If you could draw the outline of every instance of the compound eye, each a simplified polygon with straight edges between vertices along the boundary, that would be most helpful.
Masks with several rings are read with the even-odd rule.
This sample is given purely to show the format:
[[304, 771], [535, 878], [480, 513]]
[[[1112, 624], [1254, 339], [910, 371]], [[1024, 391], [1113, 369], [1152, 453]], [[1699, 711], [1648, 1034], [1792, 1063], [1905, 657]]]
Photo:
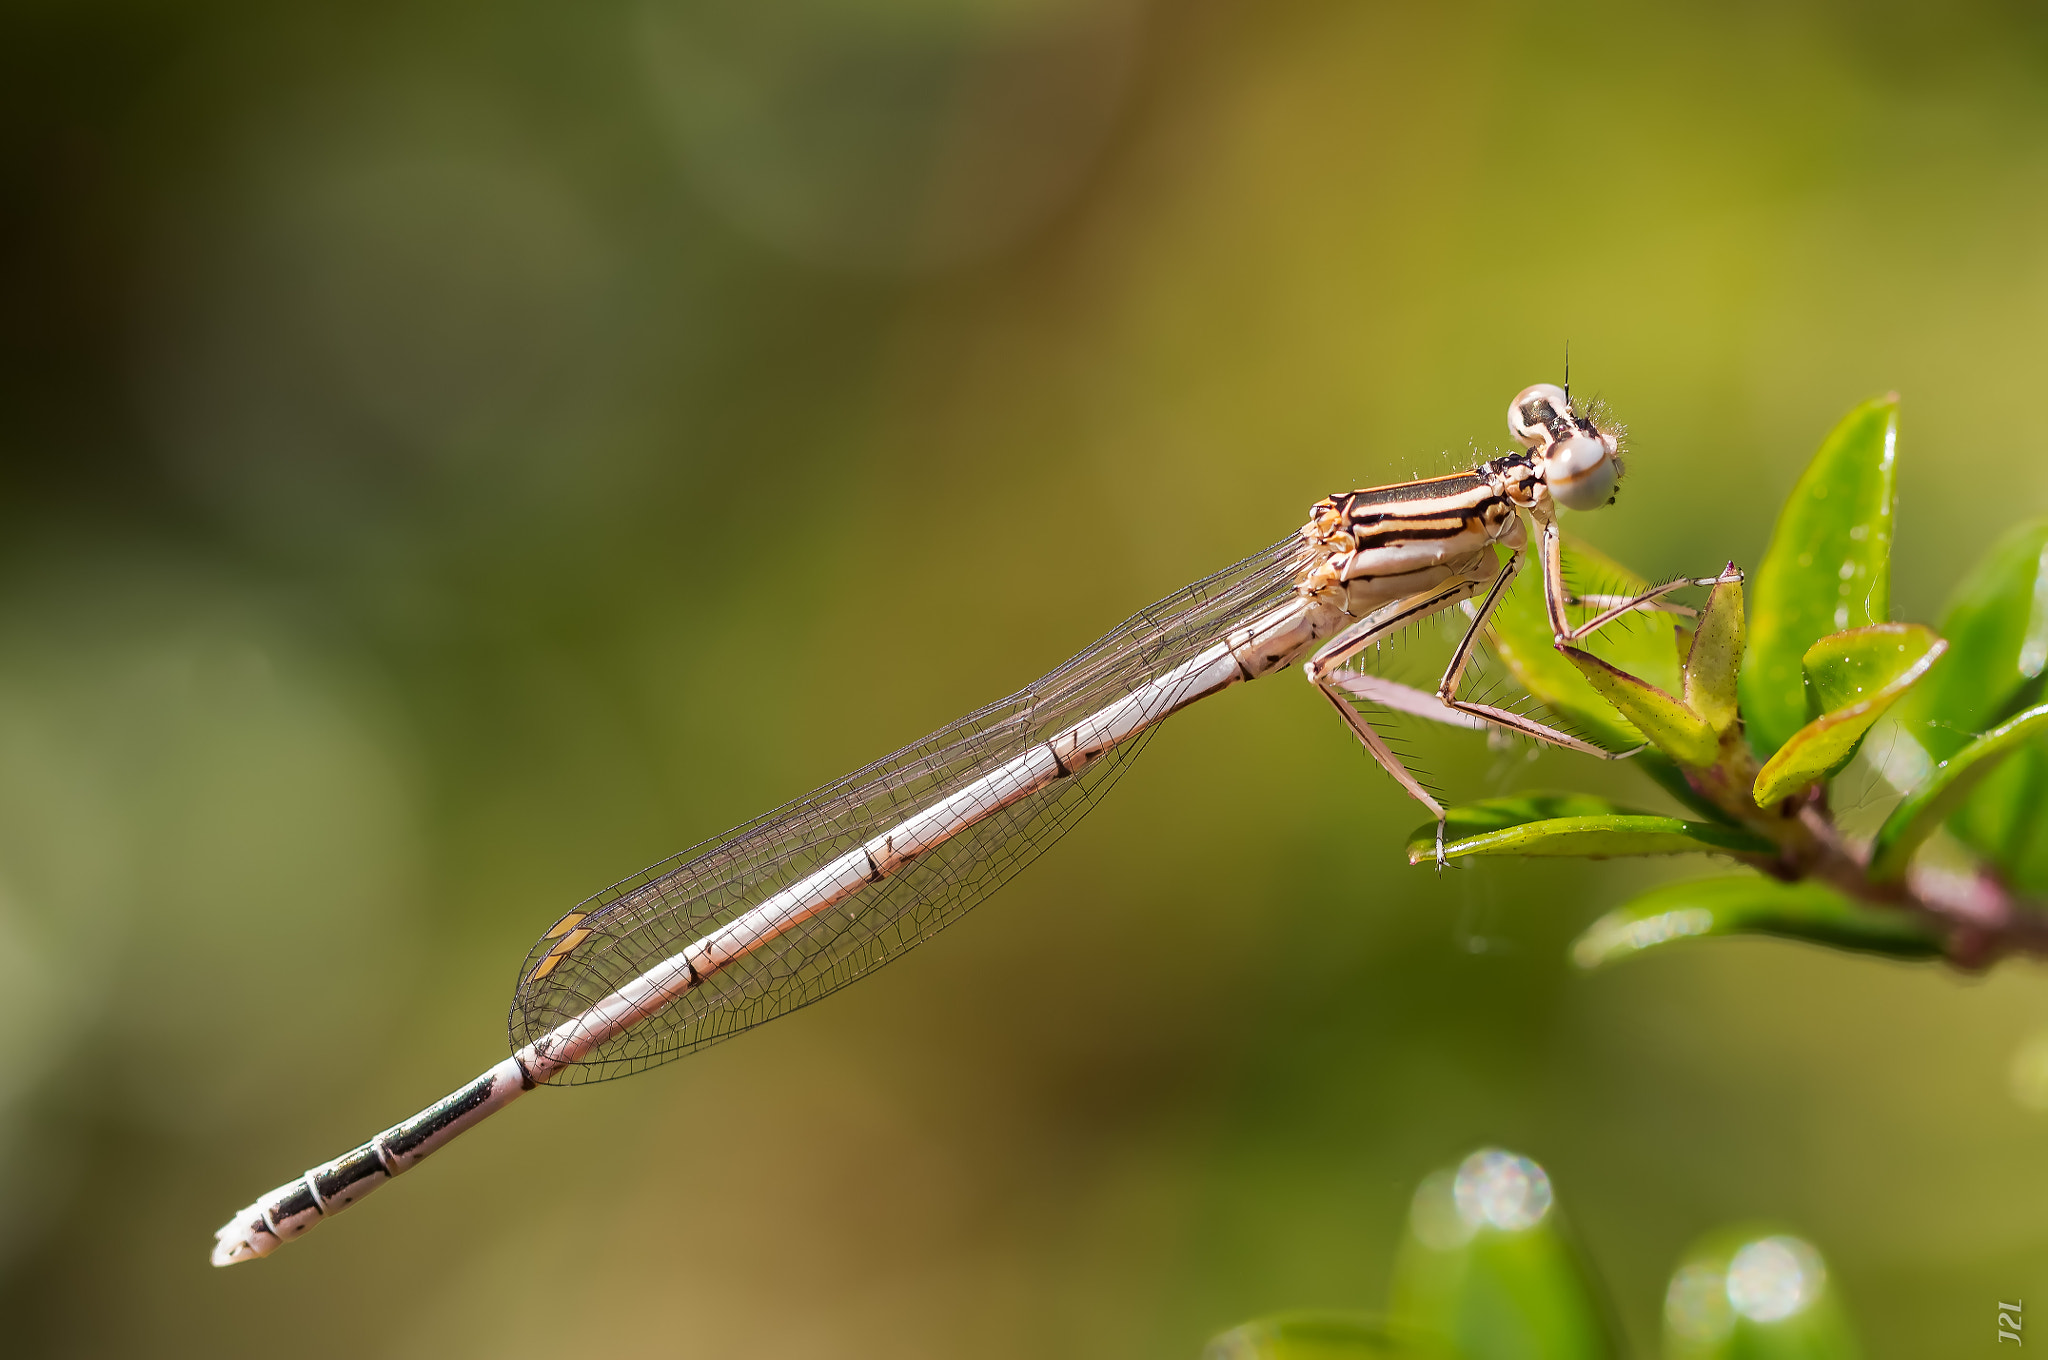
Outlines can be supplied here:
[[1562, 388], [1546, 383], [1530, 386], [1518, 395], [1511, 404], [1508, 416], [1510, 428], [1515, 438], [1530, 449], [1552, 440], [1569, 427], [1570, 405], [1568, 396]]
[[1552, 445], [1543, 458], [1546, 484], [1553, 499], [1565, 508], [1579, 511], [1595, 509], [1607, 503], [1613, 494], [1618, 475], [1612, 450], [1604, 440], [1584, 435], [1574, 435]]

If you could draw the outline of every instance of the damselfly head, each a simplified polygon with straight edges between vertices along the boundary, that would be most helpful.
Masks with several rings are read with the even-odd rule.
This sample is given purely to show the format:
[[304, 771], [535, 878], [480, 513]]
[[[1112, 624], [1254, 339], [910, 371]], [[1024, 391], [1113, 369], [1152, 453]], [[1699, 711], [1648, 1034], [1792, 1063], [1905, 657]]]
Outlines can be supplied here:
[[1573, 510], [1591, 510], [1611, 502], [1620, 474], [1617, 435], [1574, 413], [1567, 392], [1553, 384], [1537, 384], [1522, 391], [1510, 406], [1509, 421], [1512, 432], [1539, 460], [1550, 495], [1558, 504]]

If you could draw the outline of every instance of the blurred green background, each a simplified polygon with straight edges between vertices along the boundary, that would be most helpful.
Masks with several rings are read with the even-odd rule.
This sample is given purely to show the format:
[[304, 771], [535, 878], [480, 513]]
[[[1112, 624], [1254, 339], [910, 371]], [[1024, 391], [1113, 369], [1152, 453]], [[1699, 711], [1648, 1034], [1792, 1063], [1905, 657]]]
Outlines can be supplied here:
[[[933, 0], [345, 5], [15, 1], [0, 16], [0, 1255], [10, 1350], [56, 1355], [1188, 1356], [1229, 1323], [1284, 1307], [1375, 1307], [1414, 1181], [1490, 1141], [1549, 1168], [1639, 1350], [1654, 1351], [1663, 1279], [1698, 1233], [1740, 1216], [1788, 1221], [1821, 1247], [1873, 1357], [1990, 1350], [1997, 1300], [2048, 1293], [2048, 1087], [2012, 1077], [2048, 1006], [2024, 967], [1980, 981], [1772, 943], [1716, 943], [1582, 979], [1565, 942], [1626, 891], [1696, 864], [1406, 870], [1399, 845], [1419, 817], [1297, 679], [1275, 679], [1177, 717], [1104, 807], [980, 913], [858, 989], [636, 1081], [542, 1094], [274, 1260], [213, 1271], [211, 1231], [254, 1195], [413, 1111], [501, 1056], [512, 974], [534, 936], [586, 894], [1013, 690], [1147, 602], [1289, 532], [1322, 493], [1446, 470], [1502, 448], [1507, 398], [1572, 366], [1632, 426], [1635, 457], [1618, 507], [1576, 527], [1651, 577], [1758, 560], [1779, 500], [1837, 415], [1887, 387], [1905, 394], [1895, 612], [1924, 619], [1993, 534], [2048, 505], [2039, 379], [2048, 363], [2048, 23], [2020, 4], [1374, 5]], [[1463, 797], [1496, 791], [1499, 760], [1455, 734], [1424, 762]], [[1549, 754], [1513, 779], [1644, 792], [1635, 775]]]

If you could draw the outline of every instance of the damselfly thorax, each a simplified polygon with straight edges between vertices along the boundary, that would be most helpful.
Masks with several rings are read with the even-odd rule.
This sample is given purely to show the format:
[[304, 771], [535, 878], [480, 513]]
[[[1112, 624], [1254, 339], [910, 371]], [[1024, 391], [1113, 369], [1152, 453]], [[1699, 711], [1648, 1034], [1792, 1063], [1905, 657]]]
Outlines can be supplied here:
[[1466, 474], [1334, 495], [1317, 503], [1301, 533], [1317, 560], [1302, 581], [1305, 592], [1334, 606], [1347, 616], [1360, 617], [1391, 602], [1431, 590], [1454, 578], [1490, 577], [1498, 565], [1495, 546], [1518, 550], [1528, 543], [1525, 521], [1499, 475]]
[[1610, 502], [1620, 474], [1618, 435], [1573, 412], [1567, 395], [1559, 388], [1541, 384], [1522, 393], [1511, 407], [1510, 425], [1528, 447], [1464, 473], [1336, 494], [1317, 502], [1301, 535], [1317, 559], [1302, 583], [1307, 590], [1320, 595], [1342, 585], [1341, 609], [1359, 616], [1393, 601], [1432, 590], [1452, 578], [1490, 576], [1497, 563], [1493, 548], [1519, 550], [1527, 546], [1530, 521], [1551, 524], [1556, 502], [1585, 510]]
[[[534, 1086], [625, 1075], [707, 1045], [817, 1000], [933, 935], [999, 886], [1083, 815], [1164, 718], [1194, 701], [1296, 664], [1374, 759], [1440, 821], [1445, 809], [1408, 771], [1357, 708], [1362, 701], [1465, 727], [1492, 727], [1604, 758], [1619, 756], [1514, 711], [1460, 697], [1459, 687], [1477, 640], [1533, 545], [1541, 551], [1544, 596], [1555, 642], [1566, 645], [1680, 587], [1740, 580], [1739, 572], [1668, 582], [1570, 626], [1555, 511], [1608, 504], [1620, 473], [1617, 432], [1574, 410], [1565, 390], [1545, 384], [1523, 391], [1508, 416], [1521, 449], [1458, 475], [1334, 495], [1316, 504], [1300, 532], [1154, 605], [1022, 690], [842, 779], [616, 885], [558, 918], [521, 963], [510, 1017], [512, 1055], [427, 1110], [263, 1196], [218, 1231], [215, 1264], [263, 1256], [389, 1180]], [[1412, 624], [1473, 600], [1469, 624], [1435, 690], [1412, 689], [1347, 667], [1349, 660]]]

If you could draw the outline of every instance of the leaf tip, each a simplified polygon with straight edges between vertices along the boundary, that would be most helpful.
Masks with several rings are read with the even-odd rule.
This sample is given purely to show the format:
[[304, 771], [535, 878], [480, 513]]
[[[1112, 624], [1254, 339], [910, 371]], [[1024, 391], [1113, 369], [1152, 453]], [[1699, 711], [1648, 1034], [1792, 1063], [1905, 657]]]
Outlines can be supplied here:
[[1711, 910], [1699, 907], [1684, 907], [1649, 916], [1638, 916], [1624, 910], [1611, 911], [1585, 930], [1571, 946], [1571, 960], [1580, 969], [1590, 971], [1654, 946], [1678, 939], [1709, 934], [1714, 930], [1715, 919]]

